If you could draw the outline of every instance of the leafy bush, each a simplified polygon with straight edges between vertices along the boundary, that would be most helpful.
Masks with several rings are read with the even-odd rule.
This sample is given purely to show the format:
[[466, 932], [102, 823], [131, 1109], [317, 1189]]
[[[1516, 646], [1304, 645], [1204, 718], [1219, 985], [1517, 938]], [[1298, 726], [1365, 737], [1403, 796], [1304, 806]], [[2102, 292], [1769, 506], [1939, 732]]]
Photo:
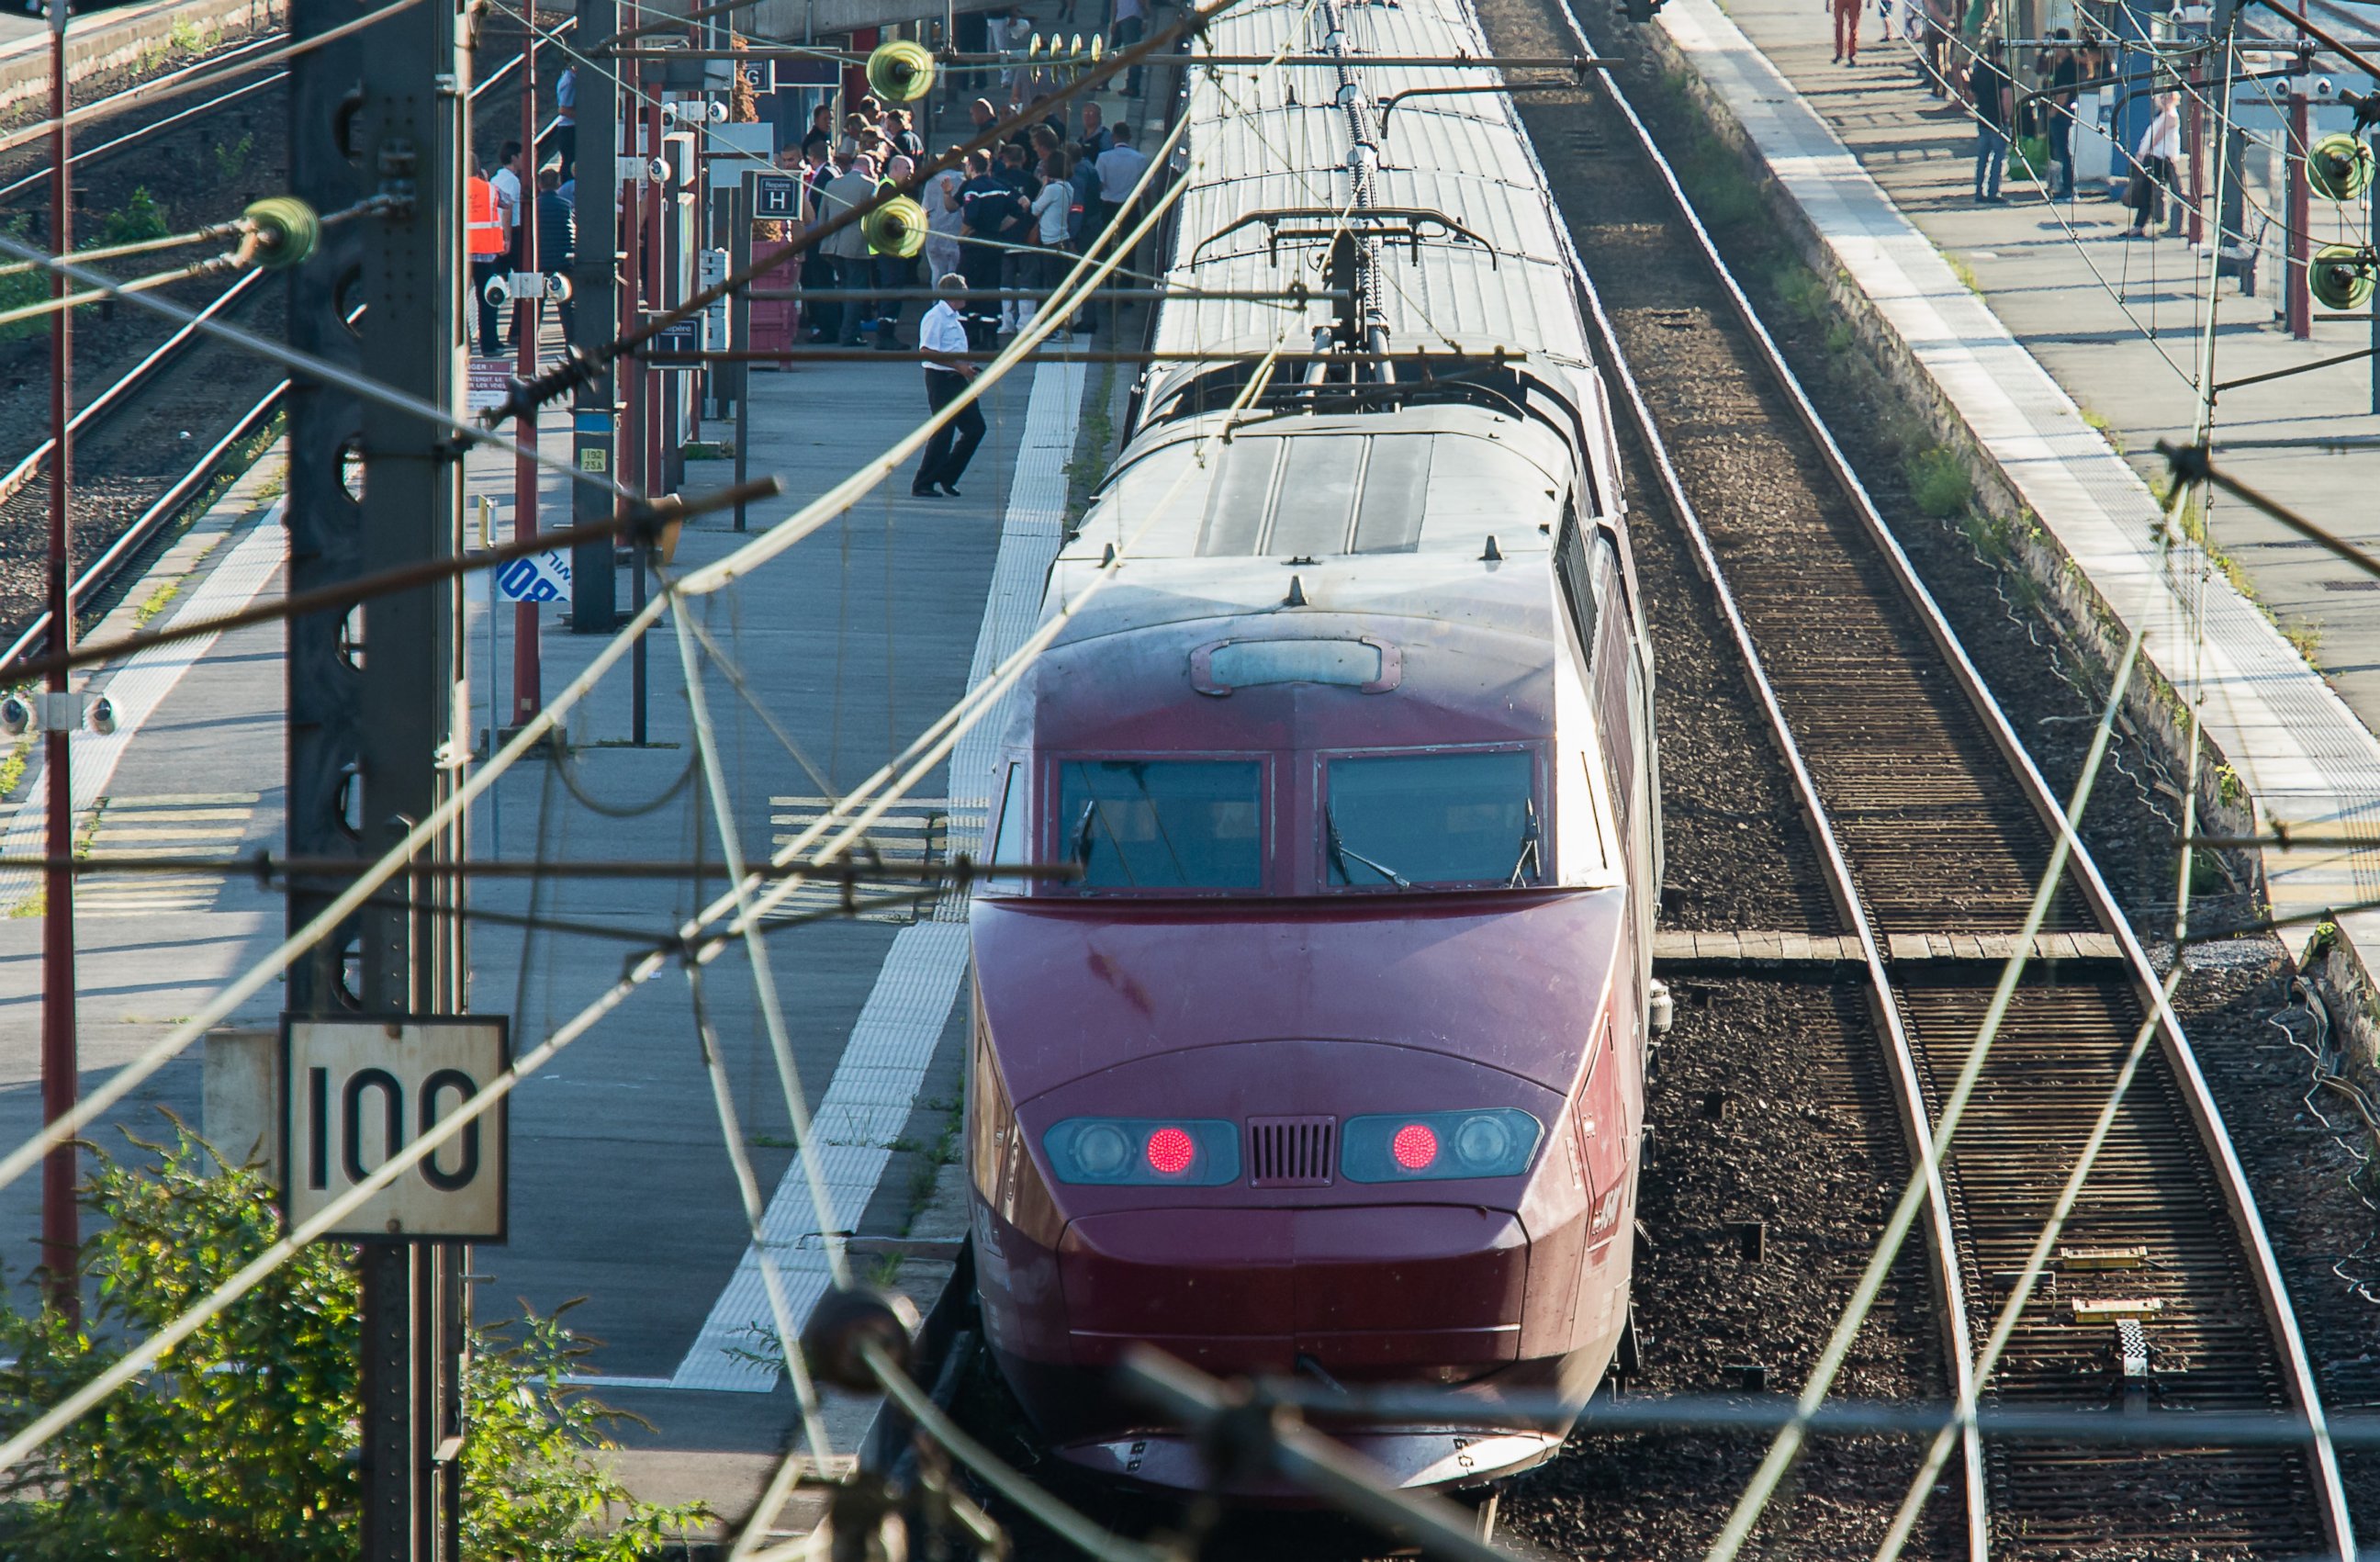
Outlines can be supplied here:
[[173, 231], [159, 205], [144, 186], [135, 188], [123, 208], [105, 214], [94, 238], [77, 248], [110, 247], [165, 237]]
[[1952, 452], [1939, 446], [1920, 452], [1909, 464], [1907, 474], [1913, 502], [1924, 514], [1937, 519], [1949, 519], [1965, 508], [1973, 492], [1969, 475]]
[[[157, 1370], [128, 1385], [52, 1440], [38, 1458], [0, 1478], [0, 1555], [32, 1562], [173, 1557], [178, 1562], [342, 1562], [358, 1551], [358, 1297], [351, 1248], [316, 1242], [200, 1329]], [[283, 1226], [267, 1184], [253, 1169], [225, 1168], [207, 1145], [182, 1129], [172, 1147], [141, 1144], [160, 1164], [141, 1168], [102, 1157], [81, 1194], [92, 1230], [83, 1259], [97, 1300], [79, 1326], [45, 1302], [27, 1312], [20, 1293], [1, 1302], [0, 1432], [12, 1433], [123, 1356], [127, 1338], [149, 1336], [278, 1239]], [[529, 1318], [516, 1341], [475, 1329], [466, 1382], [465, 1556], [492, 1562], [634, 1562], [698, 1515], [638, 1504], [590, 1459], [613, 1414], [563, 1383], [584, 1347], [556, 1318]], [[608, 1507], [625, 1520], [610, 1534], [595, 1528]]]

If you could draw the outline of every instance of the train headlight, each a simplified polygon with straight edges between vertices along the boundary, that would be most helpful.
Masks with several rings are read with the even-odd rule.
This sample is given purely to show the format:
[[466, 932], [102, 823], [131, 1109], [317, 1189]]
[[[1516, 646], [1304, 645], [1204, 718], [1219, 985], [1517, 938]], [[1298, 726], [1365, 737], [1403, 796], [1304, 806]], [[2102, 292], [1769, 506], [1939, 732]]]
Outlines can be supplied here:
[[1080, 1128], [1075, 1136], [1073, 1147], [1075, 1161], [1085, 1174], [1094, 1178], [1104, 1179], [1115, 1177], [1126, 1168], [1132, 1154], [1132, 1146], [1122, 1129], [1111, 1123], [1091, 1123]]
[[1527, 1112], [1509, 1107], [1479, 1110], [1357, 1117], [1348, 1120], [1342, 1131], [1342, 1173], [1349, 1181], [1367, 1183], [1513, 1176], [1526, 1171], [1544, 1130], [1540, 1122]]
[[1065, 1119], [1048, 1129], [1042, 1141], [1056, 1180], [1065, 1184], [1214, 1186], [1236, 1181], [1239, 1176], [1239, 1129], [1230, 1121], [1084, 1117]]

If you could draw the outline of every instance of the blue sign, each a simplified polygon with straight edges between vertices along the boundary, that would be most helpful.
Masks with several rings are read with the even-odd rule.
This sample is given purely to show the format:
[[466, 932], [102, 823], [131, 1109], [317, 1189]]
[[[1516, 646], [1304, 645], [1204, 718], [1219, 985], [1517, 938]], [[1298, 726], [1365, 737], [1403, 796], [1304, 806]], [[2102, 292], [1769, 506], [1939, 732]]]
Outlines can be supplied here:
[[571, 592], [571, 563], [568, 554], [560, 550], [547, 550], [540, 554], [526, 555], [512, 560], [496, 576], [497, 592], [506, 600], [535, 604], [569, 599]]

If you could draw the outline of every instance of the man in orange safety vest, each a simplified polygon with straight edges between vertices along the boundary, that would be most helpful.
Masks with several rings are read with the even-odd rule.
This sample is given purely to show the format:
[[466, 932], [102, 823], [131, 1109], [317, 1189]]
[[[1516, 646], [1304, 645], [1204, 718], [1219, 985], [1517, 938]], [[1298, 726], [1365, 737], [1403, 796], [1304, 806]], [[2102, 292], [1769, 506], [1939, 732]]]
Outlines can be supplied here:
[[479, 352], [481, 356], [501, 357], [498, 308], [487, 299], [487, 282], [503, 274], [508, 247], [505, 226], [489, 180], [473, 174], [467, 182], [466, 247], [470, 264], [471, 288], [477, 306]]

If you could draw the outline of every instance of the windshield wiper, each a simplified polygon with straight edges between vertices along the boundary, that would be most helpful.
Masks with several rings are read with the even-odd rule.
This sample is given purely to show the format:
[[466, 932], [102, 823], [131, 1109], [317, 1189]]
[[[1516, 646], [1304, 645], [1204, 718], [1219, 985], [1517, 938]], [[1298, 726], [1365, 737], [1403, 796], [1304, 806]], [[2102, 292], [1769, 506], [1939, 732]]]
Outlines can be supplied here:
[[1520, 849], [1508, 882], [1508, 888], [1522, 887], [1524, 869], [1528, 869], [1537, 875], [1543, 873], [1539, 826], [1533, 798], [1524, 799], [1525, 823]]
[[1348, 872], [1345, 860], [1350, 858], [1370, 869], [1401, 890], [1412, 887], [1410, 881], [1391, 868], [1345, 846], [1335, 821], [1335, 814], [1326, 807], [1326, 826], [1328, 849], [1342, 878], [1352, 884], [1352, 874]]
[[1077, 865], [1087, 868], [1093, 847], [1092, 829], [1097, 814], [1098, 802], [1091, 800], [1084, 804], [1075, 830], [1075, 848], [1074, 859]]

